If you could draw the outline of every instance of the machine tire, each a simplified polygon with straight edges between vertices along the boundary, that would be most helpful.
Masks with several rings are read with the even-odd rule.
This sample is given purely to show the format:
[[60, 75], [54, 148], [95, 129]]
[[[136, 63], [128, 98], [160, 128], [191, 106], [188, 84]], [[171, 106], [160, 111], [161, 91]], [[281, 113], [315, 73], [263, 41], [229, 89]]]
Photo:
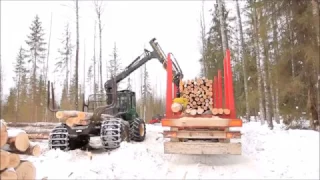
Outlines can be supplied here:
[[115, 149], [120, 147], [121, 139], [121, 119], [117, 118], [111, 118], [107, 119], [103, 118], [102, 125], [101, 123], [100, 137], [103, 145], [105, 149], [109, 150], [111, 149]]
[[146, 125], [144, 121], [138, 118], [135, 118], [130, 124], [130, 132], [131, 140], [138, 142], [141, 142], [145, 140], [146, 132]]

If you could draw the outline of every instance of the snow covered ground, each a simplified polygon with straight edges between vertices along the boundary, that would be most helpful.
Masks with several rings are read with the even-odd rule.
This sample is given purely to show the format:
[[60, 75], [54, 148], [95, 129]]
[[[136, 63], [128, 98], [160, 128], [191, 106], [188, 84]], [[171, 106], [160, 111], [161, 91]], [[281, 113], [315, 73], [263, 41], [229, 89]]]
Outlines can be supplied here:
[[142, 143], [128, 142], [123, 142], [120, 148], [109, 152], [98, 150], [92, 152], [93, 156], [92, 161], [85, 152], [78, 150], [67, 152], [63, 152], [59, 150], [48, 150], [46, 142], [42, 142], [43, 152], [41, 156], [37, 158], [29, 158], [35, 163], [37, 170], [37, 179], [47, 178], [50, 179], [281, 179], [319, 179], [319, 132], [304, 130], [282, 130], [278, 125], [271, 132], [266, 126], [262, 126], [257, 122], [246, 123], [242, 129], [243, 134], [242, 138], [243, 152], [243, 156], [221, 155], [170, 155], [163, 153], [163, 148], [162, 127], [155, 125], [147, 125], [147, 139]]

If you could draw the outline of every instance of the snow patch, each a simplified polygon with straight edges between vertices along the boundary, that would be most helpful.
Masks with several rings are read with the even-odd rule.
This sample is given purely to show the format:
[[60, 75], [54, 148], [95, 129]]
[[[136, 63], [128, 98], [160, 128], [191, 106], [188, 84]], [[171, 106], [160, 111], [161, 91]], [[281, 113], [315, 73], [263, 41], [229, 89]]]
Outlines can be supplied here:
[[[242, 138], [243, 152], [242, 156], [230, 155], [184, 155], [164, 154], [163, 149], [163, 142], [165, 141], [161, 133], [165, 129], [159, 125], [147, 125], [147, 136], [145, 141], [140, 143], [136, 142], [122, 142], [120, 148], [111, 151], [99, 150], [92, 151], [93, 157], [91, 161], [85, 151], [77, 150], [66, 152], [58, 150], [48, 150], [47, 142], [43, 141], [40, 145], [44, 148], [40, 157], [36, 158], [31, 157], [30, 160], [34, 162], [37, 169], [37, 180], [48, 176], [48, 179], [259, 179], [263, 178], [284, 179], [292, 178], [297, 179], [318, 179], [319, 175], [319, 133], [314, 131], [302, 130], [283, 130], [280, 125], [276, 125], [273, 130], [269, 130], [266, 124], [262, 126], [257, 122], [245, 123], [241, 130], [243, 134]], [[95, 142], [94, 138], [90, 141]]]

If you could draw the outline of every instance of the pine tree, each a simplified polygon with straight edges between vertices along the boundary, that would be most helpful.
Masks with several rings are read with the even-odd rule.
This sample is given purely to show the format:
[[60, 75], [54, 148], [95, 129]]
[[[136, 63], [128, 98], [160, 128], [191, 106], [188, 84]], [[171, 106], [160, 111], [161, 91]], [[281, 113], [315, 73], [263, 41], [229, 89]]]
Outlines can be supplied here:
[[41, 71], [40, 67], [45, 63], [45, 53], [46, 49], [44, 46], [47, 44], [44, 40], [44, 31], [42, 27], [42, 24], [40, 20], [38, 15], [36, 15], [35, 18], [30, 27], [31, 33], [27, 36], [29, 40], [26, 40], [26, 42], [29, 47], [29, 56], [30, 58], [28, 62], [31, 63], [30, 79], [31, 89], [30, 89], [32, 104], [33, 104], [31, 113], [32, 112], [34, 112], [32, 119], [36, 120], [36, 111], [38, 111], [41, 104], [41, 98], [39, 92], [39, 84], [38, 77]]
[[8, 121], [17, 122], [13, 120], [15, 119], [16, 108], [16, 99], [17, 89], [13, 87], [14, 88], [10, 88], [8, 97], [6, 99], [6, 104], [5, 104], [3, 112], [4, 112], [3, 118], [7, 120], [5, 121]]
[[[27, 70], [25, 66], [26, 64], [25, 60], [27, 57], [26, 53], [25, 55], [25, 50], [21, 47], [20, 46], [19, 52], [16, 59], [14, 73], [15, 71], [15, 75], [14, 80], [16, 82], [17, 94], [17, 98], [15, 104], [15, 117], [16, 123], [21, 114], [20, 113], [20, 108], [23, 103], [22, 103], [20, 98], [21, 96], [21, 94], [22, 86], [27, 84], [22, 84], [27, 82], [25, 82], [25, 78], [27, 71]], [[23, 79], [24, 81], [24, 82], [22, 81]]]

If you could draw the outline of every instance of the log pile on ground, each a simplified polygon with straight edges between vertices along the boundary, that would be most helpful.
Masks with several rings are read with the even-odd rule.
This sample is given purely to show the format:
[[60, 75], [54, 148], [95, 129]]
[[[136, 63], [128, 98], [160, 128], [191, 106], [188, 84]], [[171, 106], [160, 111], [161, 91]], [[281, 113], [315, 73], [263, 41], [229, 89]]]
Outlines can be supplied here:
[[0, 123], [0, 138], [1, 136], [0, 143], [0, 179], [4, 179], [27, 180], [34, 180], [36, 176], [36, 169], [34, 165], [30, 162], [20, 157], [22, 155], [39, 156], [41, 151], [40, 146], [29, 141], [28, 135], [25, 131], [18, 129], [12, 129], [7, 127], [5, 121], [1, 120]]
[[[185, 113], [191, 115], [211, 114], [215, 115], [222, 114], [230, 114], [230, 110], [226, 109], [218, 108], [214, 108], [213, 105], [214, 104], [213, 99], [214, 92], [213, 89], [213, 81], [206, 78], [197, 78], [199, 79], [183, 81], [181, 86], [180, 87], [181, 97], [187, 99], [188, 102], [185, 108], [184, 114]], [[178, 103], [173, 103], [171, 109], [175, 112], [181, 111], [182, 107], [179, 107]]]

